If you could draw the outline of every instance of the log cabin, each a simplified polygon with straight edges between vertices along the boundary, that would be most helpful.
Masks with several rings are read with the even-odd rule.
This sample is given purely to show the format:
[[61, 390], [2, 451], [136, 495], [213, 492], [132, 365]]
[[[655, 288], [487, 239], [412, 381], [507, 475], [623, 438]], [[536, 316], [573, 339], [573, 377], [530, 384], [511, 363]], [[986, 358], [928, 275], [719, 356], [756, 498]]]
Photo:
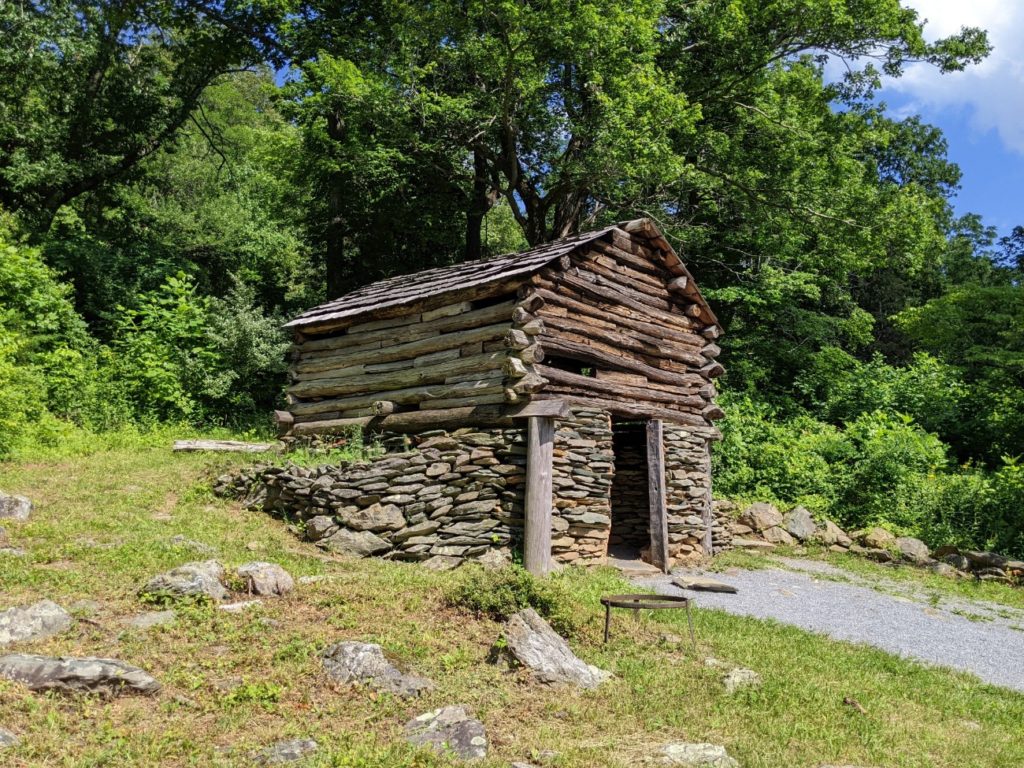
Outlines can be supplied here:
[[[294, 335], [287, 411], [278, 413], [279, 428], [286, 441], [361, 429], [381, 440], [403, 434], [404, 445], [438, 446], [437, 437], [485, 436], [493, 452], [478, 470], [506, 466], [494, 500], [502, 535], [491, 538], [521, 546], [526, 567], [541, 574], [557, 563], [602, 563], [610, 556], [639, 556], [665, 571], [676, 560], [710, 554], [712, 539], [710, 444], [720, 436], [713, 422], [724, 414], [715, 402], [721, 325], [683, 262], [650, 219], [639, 219], [560, 240], [519, 253], [398, 276], [368, 285], [299, 315], [285, 325]], [[395, 547], [392, 556], [416, 560], [454, 551], [442, 526], [426, 549]], [[457, 449], [447, 442], [448, 459], [475, 467], [473, 440]], [[399, 495], [413, 499], [409, 522], [424, 514], [415, 496], [425, 488]], [[459, 555], [478, 556], [479, 546], [469, 546]], [[460, 524], [457, 510], [445, 523]]]

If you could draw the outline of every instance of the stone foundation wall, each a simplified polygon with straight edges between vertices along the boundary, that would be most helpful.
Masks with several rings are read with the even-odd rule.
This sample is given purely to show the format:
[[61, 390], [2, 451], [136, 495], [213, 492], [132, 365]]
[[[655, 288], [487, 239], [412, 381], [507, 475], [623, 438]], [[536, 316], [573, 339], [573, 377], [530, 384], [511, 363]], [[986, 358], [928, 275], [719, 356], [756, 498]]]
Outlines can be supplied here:
[[615, 473], [612, 486], [612, 525], [610, 544], [613, 549], [635, 550], [640, 551], [648, 548], [650, 544], [650, 508], [645, 426], [641, 423], [617, 425], [614, 430], [615, 458]]
[[[503, 557], [520, 548], [524, 525], [523, 492], [526, 476], [526, 425], [521, 428], [438, 430], [412, 435], [382, 434], [374, 437], [388, 452], [373, 460], [350, 464], [312, 467], [260, 465], [216, 481], [216, 492], [245, 498], [247, 505], [297, 522], [303, 537], [326, 549], [351, 554], [452, 565], [466, 559]], [[636, 543], [646, 547], [647, 485], [642, 428], [638, 445], [628, 440], [617, 458], [610, 416], [601, 411], [576, 408], [571, 417], [556, 423], [553, 465], [552, 553], [557, 563], [603, 563], [609, 544], [614, 497], [636, 518]], [[665, 443], [669, 522], [670, 557], [681, 559], [703, 555], [704, 515], [710, 504], [710, 461], [706, 441], [681, 427], [665, 425]], [[716, 521], [712, 531], [716, 549], [728, 546], [729, 532]], [[621, 486], [613, 492], [613, 475], [619, 469]]]

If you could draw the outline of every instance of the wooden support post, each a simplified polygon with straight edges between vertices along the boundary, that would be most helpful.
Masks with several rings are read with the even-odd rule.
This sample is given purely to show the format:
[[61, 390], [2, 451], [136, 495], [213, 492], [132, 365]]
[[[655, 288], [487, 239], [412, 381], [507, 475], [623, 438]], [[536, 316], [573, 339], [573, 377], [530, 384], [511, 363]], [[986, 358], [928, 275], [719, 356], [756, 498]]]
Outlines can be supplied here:
[[524, 566], [533, 575], [544, 575], [549, 572], [551, 559], [553, 446], [554, 432], [554, 418], [547, 416], [530, 416], [528, 421], [527, 458], [525, 508]]
[[653, 419], [647, 421], [647, 445], [650, 522], [650, 542], [651, 564], [659, 568], [665, 573], [669, 571], [665, 468], [663, 438], [663, 424], [661, 420]]

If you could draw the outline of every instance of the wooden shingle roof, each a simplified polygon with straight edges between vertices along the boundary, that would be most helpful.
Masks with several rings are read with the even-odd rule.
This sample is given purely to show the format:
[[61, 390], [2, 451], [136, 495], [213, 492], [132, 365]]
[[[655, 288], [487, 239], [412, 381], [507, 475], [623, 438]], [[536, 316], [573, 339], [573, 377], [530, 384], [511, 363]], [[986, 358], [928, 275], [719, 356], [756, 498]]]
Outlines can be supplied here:
[[[301, 331], [306, 330], [318, 331], [333, 326], [343, 326], [362, 316], [378, 313], [394, 314], [402, 306], [442, 299], [446, 294], [455, 294], [472, 289], [521, 280], [578, 249], [619, 229], [625, 233], [634, 232], [646, 237], [658, 236], [663, 248], [669, 248], [676, 273], [690, 275], [651, 221], [637, 220], [558, 240], [521, 252], [483, 260], [462, 263], [389, 278], [367, 285], [331, 301], [306, 311], [285, 324], [285, 328]], [[708, 307], [698, 292], [695, 298]]]

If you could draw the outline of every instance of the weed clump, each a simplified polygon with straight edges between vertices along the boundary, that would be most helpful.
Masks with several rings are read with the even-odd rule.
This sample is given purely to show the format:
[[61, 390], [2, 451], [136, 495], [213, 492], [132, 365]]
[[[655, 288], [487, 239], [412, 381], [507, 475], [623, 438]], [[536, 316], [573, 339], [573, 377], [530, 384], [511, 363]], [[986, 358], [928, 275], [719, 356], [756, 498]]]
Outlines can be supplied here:
[[453, 580], [444, 588], [444, 596], [447, 604], [500, 621], [506, 620], [513, 614], [527, 607], [533, 608], [551, 624], [555, 631], [564, 636], [574, 635], [580, 626], [574, 612], [574, 602], [570, 593], [558, 582], [548, 579], [537, 579], [519, 565], [512, 565], [502, 569], [488, 569], [476, 564], [468, 564], [453, 573]]

